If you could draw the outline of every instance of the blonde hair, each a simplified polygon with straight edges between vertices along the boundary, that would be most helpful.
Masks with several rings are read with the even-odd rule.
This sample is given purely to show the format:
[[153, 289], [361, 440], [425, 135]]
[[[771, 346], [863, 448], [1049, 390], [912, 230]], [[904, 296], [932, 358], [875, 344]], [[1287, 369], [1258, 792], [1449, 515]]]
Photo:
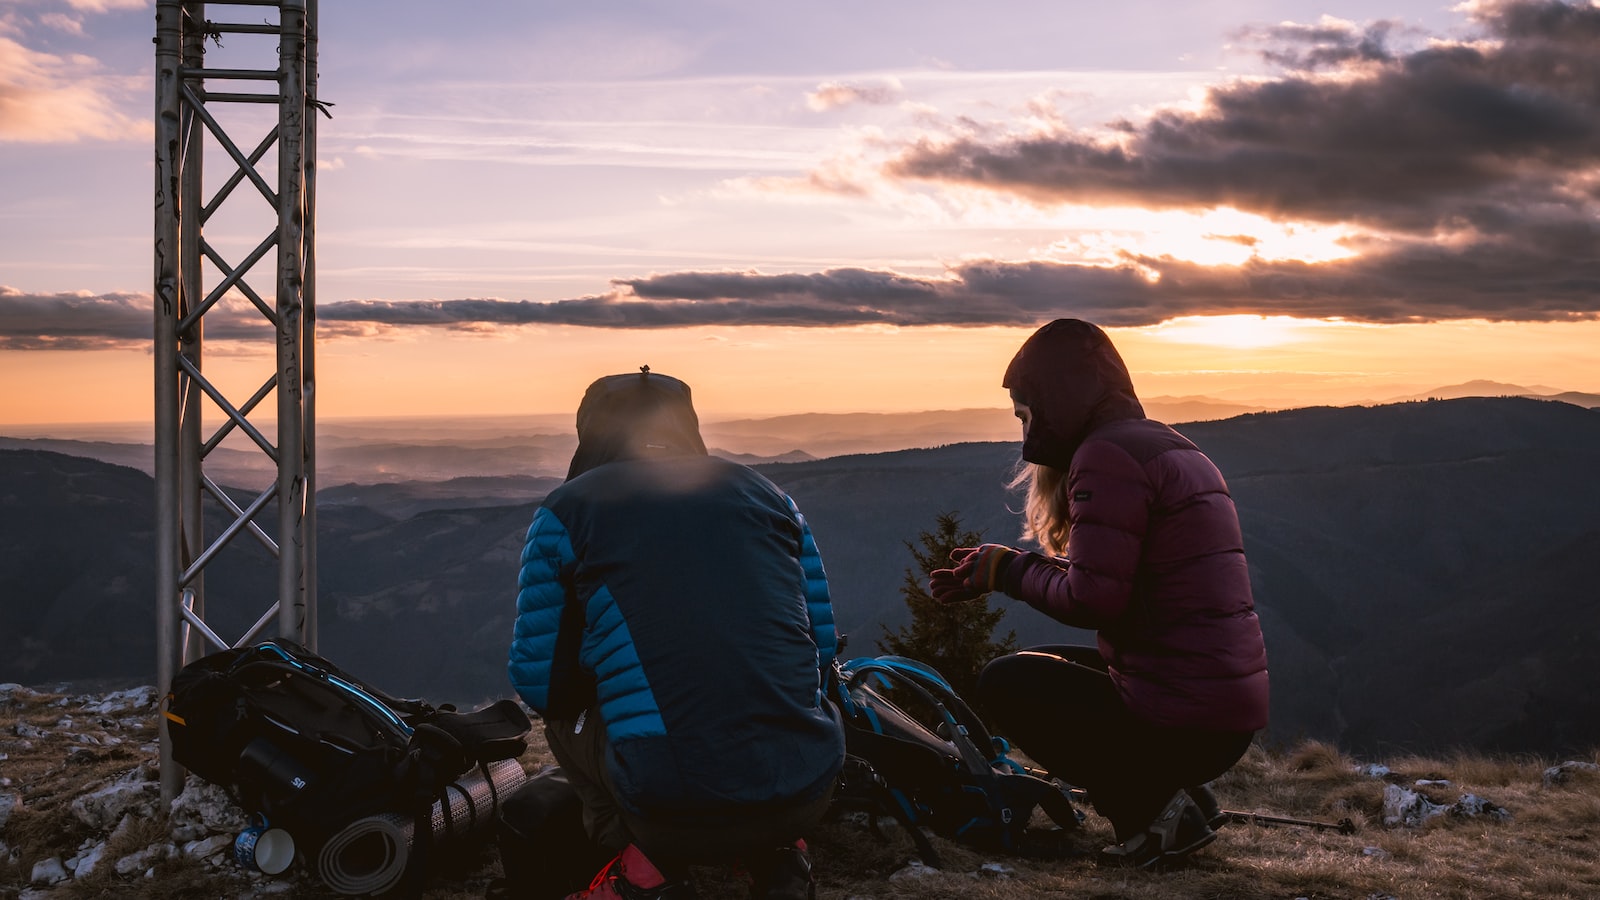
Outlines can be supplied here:
[[1066, 555], [1070, 532], [1067, 475], [1065, 470], [1037, 464], [1023, 462], [1008, 486], [1015, 490], [1027, 489], [1023, 513], [1023, 538], [1036, 541], [1047, 554], [1054, 556]]

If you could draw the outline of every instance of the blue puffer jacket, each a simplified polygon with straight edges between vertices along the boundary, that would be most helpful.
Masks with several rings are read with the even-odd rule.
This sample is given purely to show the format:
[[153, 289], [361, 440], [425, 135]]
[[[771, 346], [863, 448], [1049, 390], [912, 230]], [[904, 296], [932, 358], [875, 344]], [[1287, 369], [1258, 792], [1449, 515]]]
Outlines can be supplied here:
[[820, 556], [803, 517], [780, 488], [747, 467], [708, 456], [690, 454], [609, 462], [583, 472], [550, 494], [533, 519], [522, 558], [516, 622], [509, 667], [511, 682], [528, 705], [543, 716], [570, 719], [596, 706], [608, 730], [608, 768], [620, 801], [642, 816], [661, 811], [709, 816], [756, 804], [821, 796], [843, 764], [843, 736], [821, 700], [822, 675], [837, 652], [833, 616]]

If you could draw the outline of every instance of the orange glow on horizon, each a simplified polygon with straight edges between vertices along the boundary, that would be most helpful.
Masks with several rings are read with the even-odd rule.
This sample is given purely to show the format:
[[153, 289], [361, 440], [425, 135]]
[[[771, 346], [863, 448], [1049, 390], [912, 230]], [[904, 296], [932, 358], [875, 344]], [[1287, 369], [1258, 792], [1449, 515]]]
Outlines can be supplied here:
[[1278, 346], [1314, 340], [1317, 327], [1331, 324], [1320, 320], [1299, 319], [1286, 316], [1265, 316], [1244, 314], [1213, 316], [1188, 316], [1175, 318], [1143, 330], [1155, 338], [1167, 341], [1235, 349], [1253, 349]]
[[[562, 327], [523, 327], [487, 334], [413, 328], [381, 338], [327, 338], [318, 345], [318, 416], [325, 418], [481, 415], [571, 414], [592, 379], [646, 365], [689, 382], [704, 420], [820, 412], [873, 412], [1006, 407], [1000, 376], [1031, 328], [815, 328], [733, 327], [619, 331]], [[1519, 325], [1473, 321], [1387, 326], [1244, 315], [1179, 319], [1152, 327], [1109, 329], [1143, 396], [1207, 396], [1239, 403], [1271, 407], [1376, 402], [1481, 378], [1542, 390], [1600, 392], [1600, 370], [1592, 350], [1600, 344], [1600, 321]], [[0, 352], [0, 435], [50, 423], [147, 422], [153, 418], [153, 358], [144, 350]], [[271, 373], [269, 354], [216, 342], [204, 365], [208, 376], [242, 399]], [[222, 414], [208, 407], [205, 422], [220, 423]]]

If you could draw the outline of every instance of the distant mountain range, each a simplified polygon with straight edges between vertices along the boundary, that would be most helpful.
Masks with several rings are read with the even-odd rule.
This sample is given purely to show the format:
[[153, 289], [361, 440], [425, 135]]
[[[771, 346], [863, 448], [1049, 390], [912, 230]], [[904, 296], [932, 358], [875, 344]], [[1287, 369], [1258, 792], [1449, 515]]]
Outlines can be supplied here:
[[[1593, 561], [1600, 559], [1600, 412], [1561, 402], [1497, 397], [1259, 413], [1180, 427], [1218, 462], [1237, 500], [1272, 666], [1274, 738], [1323, 738], [1357, 752], [1475, 748], [1552, 754], [1600, 746], [1600, 606]], [[321, 649], [337, 662], [392, 691], [469, 704], [507, 694], [504, 667], [518, 550], [536, 502], [506, 498], [506, 478], [448, 484], [394, 484], [328, 489], [319, 498]], [[0, 657], [0, 682], [151, 678], [154, 639], [152, 483], [139, 471], [54, 452], [0, 450], [0, 630], [9, 651]], [[1015, 541], [1017, 499], [1002, 489], [1018, 453], [1013, 442], [968, 442], [927, 449], [851, 455], [757, 467], [795, 496], [818, 536], [851, 656], [874, 652], [883, 628], [904, 621], [900, 585], [911, 558], [904, 545], [948, 510], [991, 540]], [[273, 601], [276, 572], [261, 547], [241, 539], [206, 570], [207, 620], [229, 637], [239, 634]], [[1070, 639], [1068, 631], [1019, 604], [1002, 622], [1026, 643]], [[522, 475], [516, 491], [542, 495], [556, 480]]]
[[1386, 403], [1420, 400], [1459, 399], [1471, 397], [1521, 397], [1559, 401], [1588, 408], [1600, 407], [1600, 394], [1563, 390], [1541, 386], [1523, 386], [1485, 380], [1474, 380], [1460, 384], [1440, 387], [1423, 393], [1389, 398]]
[[[317, 440], [319, 487], [361, 494], [362, 487], [427, 481], [439, 483], [434, 497], [478, 498], [485, 479], [497, 479], [497, 490], [480, 494], [502, 500], [535, 500], [544, 490], [529, 478], [563, 476], [577, 441], [570, 414], [333, 420], [320, 425]], [[785, 462], [965, 443], [1015, 441], [1019, 425], [1008, 407], [890, 413], [816, 413], [702, 422], [702, 433], [713, 453], [746, 464]], [[153, 473], [153, 451], [145, 429], [78, 426], [47, 434], [35, 427], [0, 436], [0, 449], [37, 449], [87, 457]], [[1474, 381], [1381, 401], [1387, 403], [1432, 399], [1519, 396], [1552, 399], [1592, 408], [1600, 406], [1600, 395], [1487, 381]], [[1213, 421], [1269, 409], [1201, 396], [1144, 398], [1146, 415], [1173, 425]], [[206, 473], [219, 483], [261, 484], [272, 476], [271, 461], [237, 434], [207, 456]]]
[[[319, 427], [317, 473], [320, 486], [374, 485], [421, 481], [442, 482], [461, 479], [504, 478], [501, 487], [521, 492], [520, 477], [563, 477], [577, 442], [572, 416], [502, 416], [429, 419], [337, 420]], [[1012, 440], [1019, 429], [1010, 407], [897, 413], [810, 414], [704, 422], [702, 435], [715, 454], [746, 464], [801, 461], [814, 458], [940, 446], [962, 442]], [[37, 449], [93, 458], [153, 473], [153, 451], [151, 443], [56, 436], [0, 437], [0, 449]], [[271, 461], [246, 440], [235, 436], [207, 456], [206, 473], [221, 483], [258, 484], [271, 477]], [[1146, 403], [1150, 415], [1163, 421], [1182, 422], [1224, 418], [1261, 409], [1197, 397], [1156, 398]], [[500, 493], [501, 499], [535, 499], [540, 493]], [[477, 487], [468, 481], [459, 484], [470, 497]]]

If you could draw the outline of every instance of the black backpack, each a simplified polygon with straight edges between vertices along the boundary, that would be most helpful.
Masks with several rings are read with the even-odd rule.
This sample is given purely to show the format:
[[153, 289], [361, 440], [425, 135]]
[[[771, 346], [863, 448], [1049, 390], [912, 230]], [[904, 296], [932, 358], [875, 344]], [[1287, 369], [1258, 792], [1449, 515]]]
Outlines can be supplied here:
[[205, 780], [224, 787], [245, 812], [263, 814], [276, 826], [285, 828], [311, 853], [337, 831], [359, 818], [382, 812], [411, 814], [429, 808], [451, 781], [473, 767], [522, 755], [531, 722], [515, 702], [505, 699], [472, 714], [388, 696], [292, 641], [278, 639], [212, 654], [183, 667], [173, 679], [164, 711], [174, 760]]
[[990, 735], [980, 719], [933, 667], [902, 656], [859, 657], [834, 666], [827, 691], [845, 726], [847, 756], [836, 793], [836, 805], [894, 817], [907, 829], [926, 865], [939, 866], [938, 854], [921, 830], [924, 826], [940, 836], [981, 848], [1018, 853], [1049, 853], [1047, 848], [1024, 845], [1024, 833], [1036, 807], [1042, 809], [1061, 830], [1074, 829], [1083, 820], [1070, 801], [1069, 790], [1040, 771], [1029, 769], [1011, 758], [1006, 740]]

